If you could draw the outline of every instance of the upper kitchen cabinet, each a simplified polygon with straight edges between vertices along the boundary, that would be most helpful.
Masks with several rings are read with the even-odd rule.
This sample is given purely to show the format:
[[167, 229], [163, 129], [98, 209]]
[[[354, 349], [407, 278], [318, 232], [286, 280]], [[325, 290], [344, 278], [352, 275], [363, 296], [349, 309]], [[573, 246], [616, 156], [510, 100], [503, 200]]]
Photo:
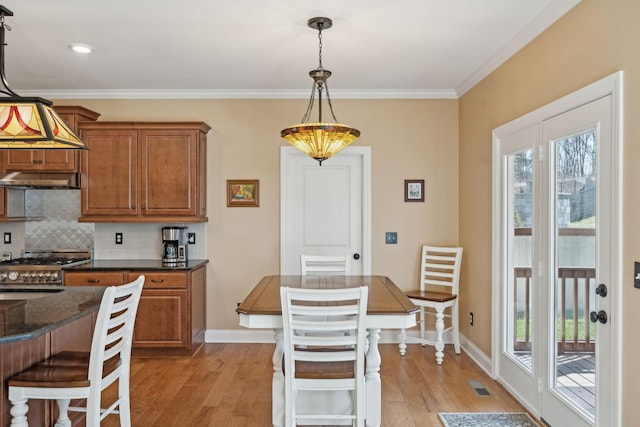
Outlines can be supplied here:
[[206, 134], [211, 128], [203, 122], [138, 123], [134, 122], [96, 122], [82, 124], [80, 136], [90, 149], [82, 153], [82, 193], [81, 222], [165, 222], [169, 223], [206, 222]]
[[[44, 171], [67, 172], [78, 172], [80, 168], [79, 155], [79, 150], [75, 149], [44, 149], [22, 150], [7, 150], [5, 149], [0, 157], [2, 157], [2, 170], [10, 172], [40, 172]], [[61, 118], [66, 121], [74, 132], [79, 133], [79, 124], [86, 121], [96, 121], [100, 114], [85, 108], [77, 106], [56, 106], [54, 108]]]

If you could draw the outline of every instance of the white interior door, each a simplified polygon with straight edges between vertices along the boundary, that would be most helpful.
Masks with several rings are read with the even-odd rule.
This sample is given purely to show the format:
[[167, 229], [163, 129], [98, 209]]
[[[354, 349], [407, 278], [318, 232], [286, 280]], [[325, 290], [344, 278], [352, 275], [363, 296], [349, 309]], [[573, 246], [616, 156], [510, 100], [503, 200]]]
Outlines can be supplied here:
[[349, 255], [352, 264], [350, 269], [352, 275], [370, 274], [371, 269], [370, 254], [370, 147], [348, 147], [321, 165], [293, 147], [282, 147], [281, 156], [281, 274], [290, 275], [300, 275], [300, 254], [317, 255]]
[[504, 126], [494, 131], [494, 291], [493, 364], [494, 374], [529, 410], [552, 426], [601, 426], [618, 425], [620, 418], [617, 389], [620, 379], [618, 360], [620, 352], [618, 311], [620, 304], [618, 287], [621, 279], [621, 180], [618, 117], [620, 113], [620, 75], [614, 75]]

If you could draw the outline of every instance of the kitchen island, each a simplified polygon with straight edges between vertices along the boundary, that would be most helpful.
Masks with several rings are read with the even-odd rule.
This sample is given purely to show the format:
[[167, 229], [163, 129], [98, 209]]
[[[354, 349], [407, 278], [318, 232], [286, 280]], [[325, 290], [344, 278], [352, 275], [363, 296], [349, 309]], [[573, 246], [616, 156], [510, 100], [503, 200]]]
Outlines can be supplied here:
[[[89, 351], [96, 317], [105, 287], [81, 287], [67, 288], [56, 286], [31, 286], [27, 287], [0, 286], [0, 375], [3, 384], [0, 390], [0, 425], [4, 426], [10, 423], [10, 404], [7, 397], [8, 388], [6, 383], [9, 378], [52, 355], [64, 350], [81, 351]], [[29, 413], [31, 425], [51, 425], [52, 416], [52, 405], [45, 401], [34, 400], [29, 402], [30, 409]]]
[[132, 354], [136, 356], [188, 356], [194, 354], [203, 345], [206, 326], [206, 266], [208, 260], [190, 260], [183, 263], [165, 264], [160, 260], [139, 260], [95, 259], [89, 262], [64, 269], [63, 283], [66, 287], [85, 286], [107, 286], [118, 285], [135, 280], [140, 274], [144, 274], [146, 278], [137, 314], [134, 332]]

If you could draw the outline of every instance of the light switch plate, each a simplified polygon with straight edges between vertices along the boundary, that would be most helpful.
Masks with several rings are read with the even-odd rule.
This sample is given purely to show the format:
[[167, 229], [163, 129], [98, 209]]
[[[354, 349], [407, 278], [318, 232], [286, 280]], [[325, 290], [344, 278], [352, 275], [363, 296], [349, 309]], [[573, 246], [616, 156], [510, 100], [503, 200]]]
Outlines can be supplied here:
[[196, 242], [196, 234], [192, 232], [191, 232], [189, 233], [188, 234], [188, 238], [187, 243], [191, 245], [195, 244]]
[[5, 232], [3, 238], [4, 236], [4, 244], [11, 244], [12, 240], [12, 236], [11, 232]]
[[386, 232], [385, 236], [385, 240], [386, 244], [397, 244], [397, 232]]

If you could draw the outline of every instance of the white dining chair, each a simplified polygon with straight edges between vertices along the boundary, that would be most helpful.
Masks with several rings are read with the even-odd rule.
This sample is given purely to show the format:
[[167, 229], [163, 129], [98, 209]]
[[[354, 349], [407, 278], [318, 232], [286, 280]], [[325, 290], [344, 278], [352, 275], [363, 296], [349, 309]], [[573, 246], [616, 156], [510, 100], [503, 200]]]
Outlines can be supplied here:
[[[28, 399], [55, 399], [60, 413], [54, 427], [71, 427], [71, 422], [68, 415], [68, 411], [86, 412], [86, 426], [97, 427], [108, 414], [119, 414], [120, 426], [127, 427], [131, 426], [129, 388], [130, 362], [134, 323], [145, 277], [141, 274], [136, 280], [128, 284], [106, 288], [102, 298], [94, 330], [90, 352], [64, 352], [57, 354], [9, 379], [8, 384], [8, 395], [11, 402], [12, 427], [27, 427]], [[118, 398], [107, 409], [101, 409], [101, 391], [118, 380]], [[86, 407], [69, 407], [71, 399], [86, 399]]]
[[[445, 344], [444, 335], [447, 331], [452, 335], [446, 343], [453, 343], [455, 352], [460, 355], [458, 299], [460, 273], [463, 248], [459, 247], [440, 247], [424, 245], [422, 249], [420, 277], [420, 288], [406, 292], [407, 297], [420, 309], [420, 337], [408, 337], [404, 328], [400, 331], [400, 355], [405, 355], [407, 342], [419, 343], [423, 345], [431, 345], [435, 347], [437, 364], [442, 364]], [[426, 329], [426, 320], [428, 315], [435, 316], [435, 331]], [[450, 319], [450, 325], [445, 329], [444, 318]]]
[[[342, 420], [351, 420], [352, 426], [364, 427], [365, 415], [365, 359], [366, 335], [365, 322], [368, 298], [368, 287], [333, 289], [305, 289], [281, 287], [281, 300], [284, 330], [285, 423], [286, 427], [295, 427], [297, 423], [326, 422], [333, 424]], [[297, 397], [299, 392], [309, 393], [346, 392], [350, 395], [349, 411], [333, 411], [328, 408], [318, 409], [322, 405], [314, 405], [315, 410], [304, 412], [298, 408]], [[297, 334], [297, 330], [318, 332], [318, 334]], [[318, 396], [318, 401], [324, 400]]]
[[350, 264], [349, 256], [306, 255], [302, 254], [300, 257], [301, 267], [301, 275], [305, 276], [310, 274], [327, 275], [350, 275]]

